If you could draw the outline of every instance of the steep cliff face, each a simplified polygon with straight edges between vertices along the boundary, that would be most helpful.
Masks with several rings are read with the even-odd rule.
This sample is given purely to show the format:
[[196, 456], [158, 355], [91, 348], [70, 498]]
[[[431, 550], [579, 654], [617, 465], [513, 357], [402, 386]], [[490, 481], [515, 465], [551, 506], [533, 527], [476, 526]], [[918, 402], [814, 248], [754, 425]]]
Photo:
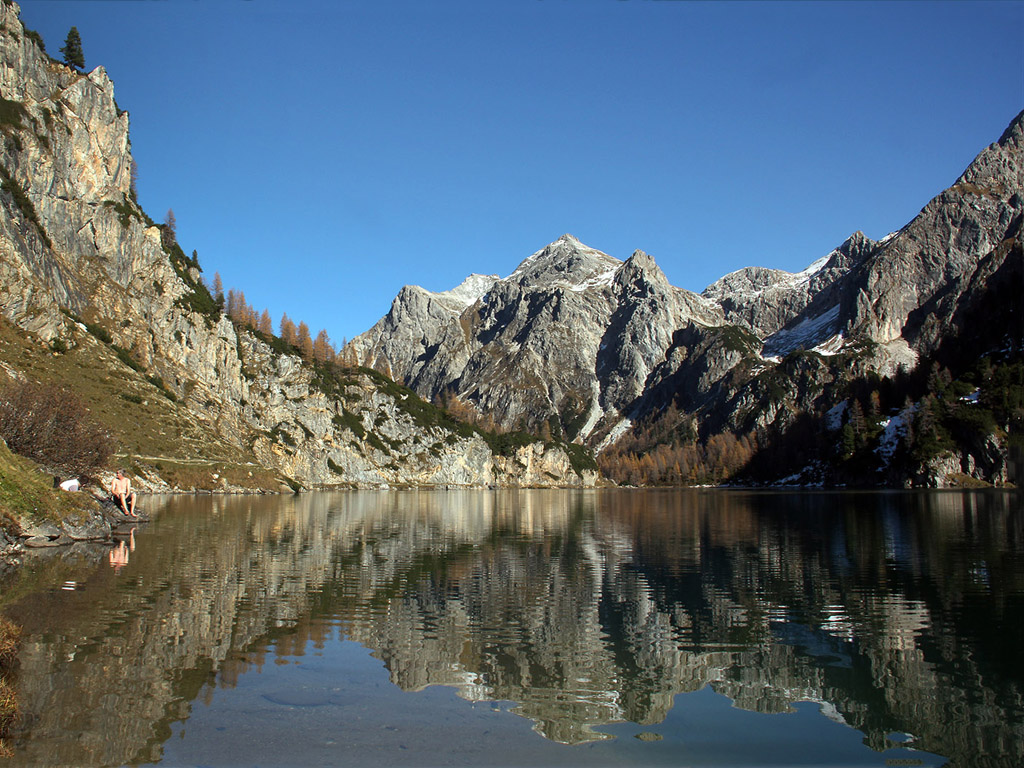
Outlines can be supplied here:
[[[117, 352], [109, 375], [153, 381], [175, 404], [172, 408], [251, 459], [301, 484], [492, 484], [575, 485], [593, 482], [595, 475], [574, 470], [567, 453], [554, 444], [522, 447], [497, 455], [483, 435], [447, 419], [401, 388], [371, 372], [329, 370], [311, 366], [281, 344], [238, 326], [223, 315], [200, 280], [200, 266], [143, 213], [132, 193], [128, 114], [117, 107], [112, 84], [102, 67], [84, 75], [48, 58], [20, 23], [16, 4], [0, 4], [0, 167], [4, 182], [0, 202], [0, 315], [39, 342], [61, 351], [87, 344]], [[425, 312], [440, 317], [457, 310], [478, 287], [473, 280], [461, 290], [426, 302]], [[134, 404], [129, 396], [121, 419], [131, 422]]]
[[625, 264], [566, 236], [525, 260], [510, 277], [495, 281], [476, 302], [441, 318], [423, 309], [439, 302], [441, 295], [408, 288], [396, 299], [390, 314], [355, 342], [367, 364], [390, 370], [427, 398], [447, 391], [476, 406], [504, 425], [550, 423], [570, 438], [605, 449], [638, 424], [674, 406], [690, 417], [697, 434], [786, 428], [799, 414], [824, 414], [845, 400], [844, 385], [860, 376], [893, 376], [956, 342], [981, 341], [974, 354], [1020, 348], [1020, 312], [1013, 306], [999, 306], [983, 323], [987, 330], [979, 335], [976, 318], [995, 295], [1009, 296], [1021, 270], [1020, 230], [1024, 214], [1023, 112], [997, 142], [982, 152], [952, 187], [935, 198], [907, 226], [877, 242], [859, 232], [798, 274], [753, 266], [724, 276], [698, 296], [670, 285], [651, 257], [638, 251]]

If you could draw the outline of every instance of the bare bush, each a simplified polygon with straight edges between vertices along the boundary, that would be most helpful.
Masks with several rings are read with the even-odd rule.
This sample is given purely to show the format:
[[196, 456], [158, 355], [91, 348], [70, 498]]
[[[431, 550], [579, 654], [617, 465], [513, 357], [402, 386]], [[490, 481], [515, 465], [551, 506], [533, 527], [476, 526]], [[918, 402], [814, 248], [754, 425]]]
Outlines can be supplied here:
[[55, 385], [30, 381], [15, 381], [0, 390], [0, 435], [6, 442], [10, 450], [47, 466], [72, 472], [86, 472], [102, 468], [113, 453], [114, 443], [111, 434], [90, 416], [84, 404], [74, 393]]

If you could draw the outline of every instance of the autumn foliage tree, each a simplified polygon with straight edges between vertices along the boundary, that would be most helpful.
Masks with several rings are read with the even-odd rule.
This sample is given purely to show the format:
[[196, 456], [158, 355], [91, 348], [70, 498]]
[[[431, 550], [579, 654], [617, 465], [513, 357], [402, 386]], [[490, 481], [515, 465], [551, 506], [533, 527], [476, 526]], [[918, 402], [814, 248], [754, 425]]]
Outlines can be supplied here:
[[640, 486], [671, 485], [719, 484], [733, 477], [747, 465], [758, 449], [757, 437], [752, 433], [739, 435], [726, 431], [709, 436], [706, 440], [699, 440], [690, 418], [670, 405], [665, 411], [638, 426], [596, 457], [603, 474], [621, 484]]
[[273, 336], [273, 322], [268, 310], [264, 309], [260, 317], [258, 329], [263, 335], [269, 337]]
[[313, 359], [322, 364], [329, 364], [335, 361], [336, 353], [330, 340], [326, 330], [321, 330], [313, 341], [312, 346]]
[[297, 347], [300, 353], [306, 360], [313, 360], [313, 343], [308, 325], [304, 322], [300, 321], [297, 329], [295, 346]]
[[295, 347], [297, 338], [297, 328], [294, 322], [288, 316], [285, 312], [281, 318], [279, 325], [279, 337], [286, 343]]

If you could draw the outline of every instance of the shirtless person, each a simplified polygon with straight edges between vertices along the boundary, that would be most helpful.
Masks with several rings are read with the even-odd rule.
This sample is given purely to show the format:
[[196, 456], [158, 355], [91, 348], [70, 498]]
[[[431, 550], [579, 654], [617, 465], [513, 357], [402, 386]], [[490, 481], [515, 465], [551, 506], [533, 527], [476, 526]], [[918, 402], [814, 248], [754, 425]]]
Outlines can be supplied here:
[[123, 470], [118, 469], [116, 477], [111, 486], [111, 492], [114, 498], [120, 505], [126, 515], [132, 517], [137, 517], [134, 511], [136, 500], [136, 495], [131, 486], [130, 480], [124, 475]]

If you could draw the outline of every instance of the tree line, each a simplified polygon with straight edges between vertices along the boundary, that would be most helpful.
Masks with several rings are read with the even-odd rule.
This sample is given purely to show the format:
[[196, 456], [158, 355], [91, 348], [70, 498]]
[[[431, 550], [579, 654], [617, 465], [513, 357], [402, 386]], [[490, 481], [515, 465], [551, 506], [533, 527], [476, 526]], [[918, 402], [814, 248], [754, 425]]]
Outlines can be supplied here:
[[229, 288], [226, 293], [219, 272], [215, 272], [210, 291], [227, 316], [237, 325], [258, 333], [268, 341], [276, 337], [290, 347], [294, 348], [305, 360], [322, 364], [336, 364], [348, 367], [358, 366], [359, 361], [354, 348], [343, 338], [339, 349], [331, 339], [326, 329], [321, 329], [314, 338], [308, 325], [303, 321], [295, 322], [285, 311], [280, 318], [275, 335], [274, 323], [268, 309], [264, 308], [261, 312], [249, 303], [243, 290]]
[[675, 404], [670, 404], [666, 409], [638, 424], [628, 433], [596, 457], [602, 474], [620, 484], [638, 486], [716, 485], [732, 479], [747, 466], [760, 447], [755, 433], [737, 434], [727, 431], [712, 435], [705, 440], [699, 440], [692, 416], [680, 411]]

